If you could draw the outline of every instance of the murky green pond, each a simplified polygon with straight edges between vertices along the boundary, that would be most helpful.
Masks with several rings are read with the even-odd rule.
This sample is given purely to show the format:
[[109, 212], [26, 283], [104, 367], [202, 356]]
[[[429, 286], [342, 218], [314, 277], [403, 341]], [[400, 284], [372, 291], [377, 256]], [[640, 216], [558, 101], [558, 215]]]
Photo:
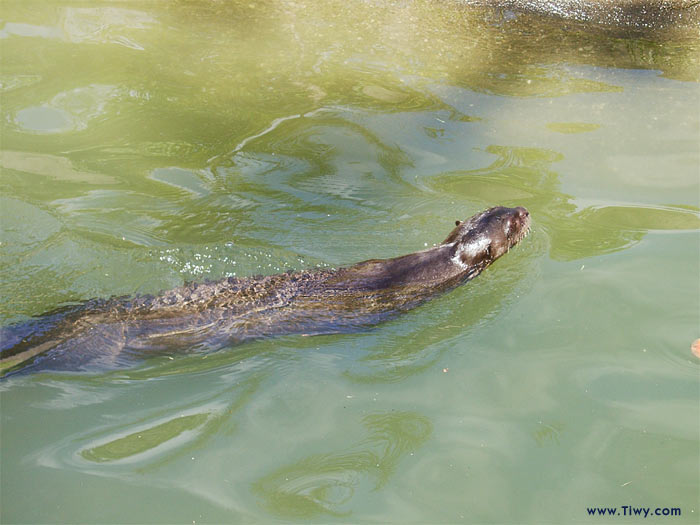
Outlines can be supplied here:
[[2, 425], [0, 519], [3, 523], [222, 522], [421, 522], [514, 523], [605, 522], [587, 514], [587, 507], [681, 508], [681, 517], [655, 518], [666, 523], [698, 523], [700, 361], [689, 350], [700, 333], [700, 48], [696, 30], [634, 35], [508, 11], [468, 8], [456, 2], [264, 1], [230, 2], [3, 2], [0, 28], [2, 100], [0, 322], [8, 324], [84, 298], [155, 292], [189, 281], [267, 273], [405, 254], [442, 240], [455, 222], [491, 205], [525, 205], [533, 216], [533, 235], [475, 280], [389, 323], [352, 335], [272, 338], [203, 355], [188, 352], [146, 360], [135, 368], [99, 373], [44, 373], [14, 376], [0, 382]]

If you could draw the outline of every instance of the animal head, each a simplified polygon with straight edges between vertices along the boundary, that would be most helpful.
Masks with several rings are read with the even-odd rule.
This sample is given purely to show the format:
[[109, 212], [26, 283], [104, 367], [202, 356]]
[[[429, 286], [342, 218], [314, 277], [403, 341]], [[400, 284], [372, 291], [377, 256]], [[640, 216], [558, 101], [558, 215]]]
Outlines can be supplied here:
[[447, 245], [452, 245], [451, 254], [452, 262], [461, 268], [468, 269], [477, 267], [483, 268], [504, 254], [527, 235], [530, 225], [530, 214], [524, 207], [509, 208], [503, 207], [493, 207], [475, 215], [466, 221], [456, 221], [456, 226], [442, 244]]

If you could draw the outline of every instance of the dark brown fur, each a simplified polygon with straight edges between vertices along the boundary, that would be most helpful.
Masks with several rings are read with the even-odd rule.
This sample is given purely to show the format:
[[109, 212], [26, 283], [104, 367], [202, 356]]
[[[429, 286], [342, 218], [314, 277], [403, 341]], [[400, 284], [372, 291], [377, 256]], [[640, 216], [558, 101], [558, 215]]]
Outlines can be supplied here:
[[346, 332], [377, 323], [416, 306], [433, 296], [472, 278], [521, 240], [529, 229], [529, 215], [524, 208], [492, 208], [458, 224], [444, 242], [434, 248], [391, 259], [366, 261], [338, 270], [314, 270], [243, 279], [230, 278], [214, 282], [190, 284], [152, 296], [97, 299], [48, 313], [28, 322], [3, 328], [0, 334], [3, 368], [8, 371], [20, 368], [76, 369], [123, 366], [138, 356], [187, 348], [202, 351], [255, 338], [295, 333], [322, 334]]

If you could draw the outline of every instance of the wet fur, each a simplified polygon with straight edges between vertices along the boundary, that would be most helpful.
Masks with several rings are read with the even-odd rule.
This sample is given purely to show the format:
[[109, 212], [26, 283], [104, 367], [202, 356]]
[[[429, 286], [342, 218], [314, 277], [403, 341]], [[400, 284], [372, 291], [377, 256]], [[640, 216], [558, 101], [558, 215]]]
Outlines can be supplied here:
[[529, 215], [524, 208], [499, 208], [489, 209], [463, 222], [459, 222], [442, 244], [430, 249], [391, 259], [365, 261], [339, 270], [314, 270], [243, 279], [229, 278], [214, 282], [192, 283], [157, 295], [92, 300], [50, 312], [24, 323], [2, 328], [0, 332], [1, 363], [6, 372], [21, 369], [57, 369], [114, 368], [127, 365], [136, 358], [181, 349], [204, 351], [256, 338], [286, 334], [322, 334], [348, 332], [386, 320], [474, 277], [523, 238], [529, 227]]

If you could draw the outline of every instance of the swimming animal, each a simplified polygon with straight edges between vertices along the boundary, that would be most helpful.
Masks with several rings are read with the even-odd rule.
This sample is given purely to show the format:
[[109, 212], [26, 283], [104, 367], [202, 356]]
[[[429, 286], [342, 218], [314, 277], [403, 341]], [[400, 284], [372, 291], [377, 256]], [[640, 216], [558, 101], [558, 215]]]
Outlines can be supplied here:
[[28, 321], [0, 328], [0, 365], [5, 373], [21, 370], [82, 370], [92, 368], [114, 368], [124, 366], [138, 357], [172, 352], [178, 349], [197, 351], [209, 350], [257, 338], [287, 334], [325, 334], [355, 331], [393, 317], [473, 278], [522, 240], [529, 230], [530, 216], [525, 208], [492, 207], [464, 221], [457, 221], [455, 227], [443, 242], [432, 248], [391, 259], [372, 259], [339, 269], [315, 269], [260, 277], [223, 279], [214, 282], [192, 283], [152, 296], [118, 297], [90, 300], [49, 312]]

